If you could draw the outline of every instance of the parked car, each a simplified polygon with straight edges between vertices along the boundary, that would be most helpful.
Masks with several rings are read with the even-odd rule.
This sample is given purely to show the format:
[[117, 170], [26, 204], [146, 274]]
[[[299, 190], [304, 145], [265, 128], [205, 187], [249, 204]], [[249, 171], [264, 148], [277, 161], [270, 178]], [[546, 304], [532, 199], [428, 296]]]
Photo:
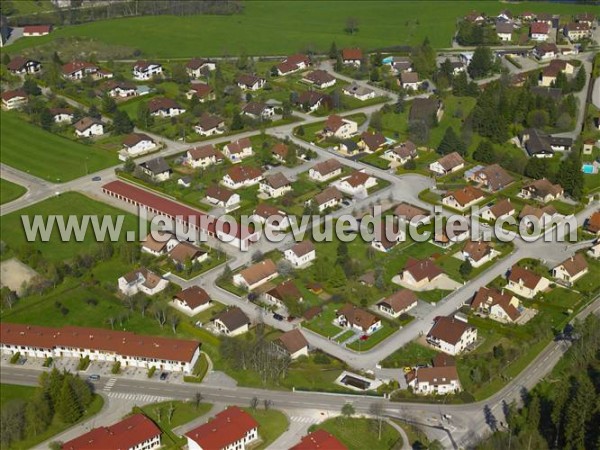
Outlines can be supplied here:
[[100, 379], [100, 375], [96, 374], [92, 374], [88, 376], [88, 380], [94, 382], [94, 381], [98, 381]]
[[361, 335], [360, 338], [361, 341], [365, 341], [369, 339], [369, 336], [367, 335]]
[[168, 373], [166, 372], [162, 372], [160, 376], [160, 380], [166, 380], [168, 377]]
[[284, 319], [285, 318], [281, 315], [277, 313], [274, 313], [273, 316], [274, 319], [279, 321], [283, 321]]
[[101, 181], [101, 177], [100, 176], [96, 176], [92, 178], [92, 181]]

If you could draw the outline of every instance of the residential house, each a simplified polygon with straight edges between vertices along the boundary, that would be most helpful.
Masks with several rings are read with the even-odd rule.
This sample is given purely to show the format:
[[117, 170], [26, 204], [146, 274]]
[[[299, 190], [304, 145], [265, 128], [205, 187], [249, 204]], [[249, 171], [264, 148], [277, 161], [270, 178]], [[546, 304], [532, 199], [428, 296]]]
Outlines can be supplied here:
[[25, 105], [28, 101], [27, 95], [23, 89], [18, 89], [16, 90], [11, 90], [2, 92], [1, 96], [2, 100], [2, 107], [7, 110], [11, 110], [18, 109]]
[[444, 110], [442, 101], [434, 97], [422, 98], [418, 97], [413, 100], [409, 112], [409, 122], [420, 121], [430, 124], [438, 122], [442, 119]]
[[252, 219], [273, 229], [274, 230], [284, 230], [290, 226], [289, 218], [285, 212], [272, 205], [265, 203], [259, 203], [256, 207], [251, 218]]
[[348, 155], [352, 155], [360, 151], [357, 143], [351, 139], [344, 139], [339, 142], [337, 149], [337, 150]]
[[213, 321], [214, 327], [217, 332], [224, 335], [232, 337], [245, 333], [249, 330], [251, 322], [248, 316], [238, 307], [233, 307], [215, 316]]
[[353, 136], [357, 133], [358, 127], [357, 122], [347, 119], [343, 118], [338, 115], [330, 115], [326, 121], [323, 129], [322, 134], [325, 137], [334, 137], [340, 139], [347, 139]]
[[384, 64], [389, 64], [392, 73], [397, 74], [401, 73], [405, 71], [409, 71], [413, 70], [412, 66], [412, 62], [410, 57], [400, 56], [393, 56]]
[[62, 73], [64, 77], [72, 81], [76, 80], [80, 80], [87, 76], [97, 77], [100, 69], [97, 65], [89, 62], [77, 61], [72, 61], [67, 63], [62, 66]]
[[240, 203], [240, 195], [222, 186], [218, 185], [210, 185], [206, 190], [206, 197], [207, 201], [211, 204], [219, 207], [224, 208], [228, 211], [231, 211], [239, 207]]
[[187, 188], [191, 187], [192, 183], [192, 178], [189, 176], [184, 176], [179, 178], [178, 177], [177, 184], [185, 188]]
[[228, 143], [223, 149], [223, 154], [233, 163], [239, 163], [244, 159], [253, 156], [254, 152], [253, 151], [252, 144], [249, 138], [243, 138], [236, 141]]
[[141, 251], [158, 257], [170, 252], [179, 242], [172, 233], [155, 230], [149, 233], [142, 242]]
[[134, 79], [139, 80], [149, 80], [163, 73], [163, 69], [161, 64], [155, 62], [143, 61], [137, 61], [132, 68], [132, 72]]
[[485, 14], [474, 10], [465, 15], [463, 20], [476, 24], [482, 24], [485, 22], [486, 18]]
[[341, 202], [343, 198], [342, 194], [336, 187], [332, 186], [327, 188], [318, 194], [314, 195], [313, 199], [307, 201], [307, 204], [314, 202], [318, 209], [319, 213], [321, 213], [328, 209], [338, 207]]
[[189, 76], [195, 78], [199, 78], [204, 76], [208, 76], [211, 71], [216, 70], [216, 65], [215, 63], [205, 59], [194, 58], [186, 64], [186, 71]]
[[118, 80], [110, 80], [104, 84], [102, 89], [104, 93], [113, 98], [126, 98], [133, 97], [137, 95], [137, 86], [133, 83], [128, 81]]
[[271, 150], [271, 154], [274, 159], [281, 163], [285, 163], [288, 155], [289, 149], [288, 145], [285, 144], [281, 142], [276, 143]]
[[537, 15], [535, 13], [528, 11], [521, 13], [520, 17], [522, 21], [529, 22], [531, 22], [537, 19]]
[[309, 171], [309, 177], [314, 180], [318, 182], [324, 182], [331, 179], [341, 175], [342, 171], [342, 164], [335, 158], [331, 158], [319, 163], [312, 167]]
[[237, 165], [228, 169], [226, 174], [222, 177], [222, 184], [234, 190], [255, 185], [261, 181], [263, 177], [262, 171], [256, 167], [250, 166], [243, 166]]
[[588, 249], [587, 254], [591, 257], [596, 259], [600, 259], [600, 238], [594, 242], [592, 246]]
[[563, 197], [564, 191], [562, 187], [557, 184], [553, 184], [545, 178], [538, 180], [536, 180], [526, 185], [521, 189], [520, 196], [526, 199], [536, 200], [543, 203], [547, 203], [552, 201], [561, 199]]
[[472, 310], [481, 315], [486, 316], [496, 321], [504, 323], [515, 323], [521, 316], [521, 310], [520, 301], [514, 296], [494, 288], [481, 287], [474, 296], [470, 304]]
[[505, 288], [524, 298], [531, 299], [548, 288], [550, 284], [549, 280], [525, 268], [513, 265], [507, 278], [508, 283]]
[[413, 291], [406, 289], [402, 289], [397, 291], [378, 303], [377, 304], [379, 311], [392, 317], [397, 318], [403, 314], [405, 314], [412, 309], [417, 306], [418, 300], [417, 296]]
[[190, 265], [203, 262], [207, 260], [209, 256], [207, 252], [188, 242], [183, 241], [178, 243], [169, 253], [169, 257], [178, 268], [186, 269]]
[[419, 260], [411, 257], [409, 257], [403, 269], [399, 274], [402, 282], [414, 288], [419, 289], [435, 281], [444, 276], [444, 272], [434, 264], [434, 262], [430, 259]]
[[255, 120], [266, 120], [273, 117], [275, 114], [275, 108], [262, 102], [255, 102], [253, 101], [246, 104], [242, 109], [242, 114], [251, 118]]
[[485, 198], [485, 194], [481, 190], [469, 185], [463, 188], [448, 192], [442, 199], [443, 204], [458, 210], [463, 211], [479, 202]]
[[283, 173], [279, 172], [267, 176], [260, 182], [259, 187], [259, 191], [266, 194], [271, 198], [277, 198], [283, 196], [288, 192], [292, 191], [291, 181], [287, 179]]
[[420, 87], [420, 82], [418, 73], [413, 71], [406, 71], [401, 73], [400, 78], [400, 85], [403, 89], [411, 91], [417, 91]]
[[575, 42], [579, 41], [583, 39], [591, 38], [592, 34], [592, 29], [590, 25], [584, 22], [571, 22], [563, 27], [563, 33], [571, 42]]
[[497, 22], [495, 27], [497, 36], [501, 42], [510, 42], [512, 39], [512, 34], [514, 30], [514, 26], [512, 22]]
[[458, 226], [453, 229], [450, 237], [446, 230], [442, 229], [441, 233], [435, 233], [431, 241], [433, 244], [443, 248], [448, 248], [455, 244], [455, 243], [465, 241], [469, 236], [469, 229], [468, 224], [461, 224], [461, 226]]
[[385, 252], [389, 251], [402, 242], [406, 241], [406, 233], [400, 228], [394, 226], [391, 222], [389, 223], [384, 219], [382, 219], [379, 226], [375, 228], [375, 235], [371, 243], [372, 247], [379, 251]]
[[335, 185], [340, 191], [349, 195], [365, 197], [368, 195], [368, 189], [372, 188], [377, 185], [377, 178], [373, 177], [362, 170], [356, 170], [349, 175], [336, 182]]
[[211, 136], [223, 134], [225, 130], [225, 121], [221, 118], [215, 115], [212, 115], [208, 113], [205, 113], [200, 116], [197, 123], [194, 127], [195, 132], [202, 136]]
[[243, 270], [233, 276], [233, 283], [237, 286], [252, 290], [269, 281], [277, 277], [278, 275], [276, 266], [271, 259], [266, 259], [266, 260], [258, 262]]
[[152, 138], [147, 135], [143, 133], [130, 133], [123, 138], [123, 145], [124, 149], [129, 157], [134, 157], [142, 154], [147, 153], [157, 148], [156, 142]]
[[197, 97], [199, 103], [203, 103], [215, 100], [216, 95], [212, 87], [207, 84], [203, 83], [192, 83], [189, 89], [186, 94], [186, 98], [190, 101], [193, 97]]
[[288, 280], [278, 284], [264, 294], [265, 299], [280, 308], [285, 308], [289, 302], [303, 303], [303, 298], [301, 293], [293, 280]]
[[502, 22], [512, 22], [514, 18], [512, 12], [509, 10], [505, 9], [501, 11], [500, 12], [496, 17], [496, 20]]
[[304, 267], [308, 265], [316, 259], [316, 252], [314, 244], [310, 240], [305, 240], [295, 244], [290, 248], [284, 251], [284, 255], [285, 259], [289, 261], [293, 267], [297, 268]]
[[468, 347], [475, 343], [477, 339], [477, 329], [466, 322], [454, 316], [440, 316], [435, 319], [433, 325], [429, 331], [426, 338], [427, 342], [441, 351], [450, 355], [456, 355], [461, 353], [468, 349]]
[[455, 365], [449, 365], [447, 366], [418, 367], [405, 375], [407, 383], [414, 393], [418, 395], [443, 395], [454, 394], [462, 390], [457, 370]]
[[370, 132], [366, 131], [361, 134], [361, 139], [359, 142], [359, 147], [368, 153], [373, 153], [384, 148], [387, 144], [387, 140], [383, 134], [379, 132]]
[[236, 406], [231, 406], [226, 409], [215, 416], [206, 423], [189, 431], [184, 435], [187, 439], [187, 449], [192, 450], [244, 450], [258, 442], [259, 438], [258, 430], [259, 424], [252, 416]]
[[595, 234], [600, 235], [600, 211], [597, 211], [594, 213], [586, 220], [585, 225], [585, 229], [589, 232]]
[[332, 103], [331, 97], [323, 93], [318, 92], [314, 91], [305, 91], [300, 94], [296, 100], [296, 104], [301, 106], [306, 112], [311, 113], [322, 107], [326, 108], [330, 108]]
[[93, 118], [89, 117], [84, 117], [78, 121], [73, 124], [75, 130], [75, 134], [79, 137], [88, 137], [99, 136], [104, 134], [104, 130], [103, 123], [98, 119]]
[[299, 71], [304, 70], [308, 68], [310, 64], [310, 60], [308, 56], [303, 54], [296, 54], [288, 57], [281, 63], [276, 66], [277, 72], [279, 76], [283, 76]]
[[161, 97], [151, 99], [148, 103], [148, 107], [150, 114], [154, 116], [169, 117], [174, 117], [184, 113], [186, 111], [185, 108], [181, 107], [176, 101], [169, 98]]
[[52, 30], [52, 25], [44, 24], [39, 25], [25, 25], [23, 28], [23, 37], [31, 37], [44, 36], [49, 34]]
[[560, 282], [571, 286], [589, 271], [588, 264], [583, 254], [577, 253], [573, 256], [572, 256], [552, 269], [552, 276]]
[[478, 170], [471, 174], [471, 177], [467, 179], [481, 185], [490, 191], [495, 192], [504, 189], [514, 181], [514, 178], [504, 169], [498, 164], [493, 164]]
[[209, 308], [214, 304], [208, 293], [202, 288], [198, 286], [191, 286], [177, 293], [173, 296], [171, 304], [177, 309], [189, 316], [193, 316]]
[[528, 227], [532, 227], [538, 224], [542, 230], [543, 229], [549, 226], [555, 218], [560, 217], [556, 209], [550, 205], [545, 206], [542, 208], [536, 207], [529, 205], [525, 205], [519, 215], [519, 219]]
[[343, 94], [348, 96], [353, 97], [361, 101], [365, 101], [376, 97], [376, 94], [374, 90], [367, 87], [361, 86], [354, 82], [349, 85], [343, 87], [342, 92]]
[[238, 87], [243, 90], [256, 91], [265, 87], [266, 81], [265, 79], [251, 74], [241, 74], [236, 77], [236, 82]]
[[[274, 344], [284, 355], [289, 356], [289, 358], [293, 360], [303, 356], [308, 356], [308, 342], [302, 333], [299, 329], [294, 329], [284, 333], [274, 340]], [[331, 450], [329, 446], [327, 450]]]
[[165, 279], [146, 268], [139, 268], [128, 273], [118, 279], [118, 287], [122, 295], [131, 296], [141, 292], [147, 295], [154, 295], [160, 292], [166, 288], [169, 282]]
[[556, 58], [560, 55], [560, 51], [555, 43], [542, 43], [536, 45], [533, 50], [533, 55], [539, 60], [547, 60]]
[[544, 67], [540, 75], [539, 86], [548, 87], [552, 86], [556, 82], [557, 78], [560, 73], [564, 73], [566, 75], [572, 75], [574, 71], [574, 66], [567, 61], [558, 59], [554, 59], [550, 61], [548, 66]]
[[42, 66], [40, 62], [32, 59], [21, 57], [23, 56], [14, 56], [8, 63], [6, 67], [10, 73], [14, 75], [18, 75], [33, 74], [40, 72]]
[[403, 220], [409, 222], [416, 222], [425, 224], [431, 222], [432, 213], [427, 210], [405, 202], [401, 202], [396, 206], [394, 210], [394, 214], [399, 220]]
[[205, 145], [203, 146], [193, 148], [187, 151], [185, 162], [188, 165], [193, 168], [205, 168], [211, 165], [223, 162], [223, 155], [212, 145]]
[[529, 35], [532, 40], [540, 42], [547, 41], [549, 37], [549, 33], [551, 29], [547, 22], [533, 22], [530, 26], [530, 31]]
[[108, 426], [93, 428], [89, 431], [73, 439], [63, 443], [60, 447], [63, 450], [80, 450], [103, 449], [154, 450], [161, 447], [161, 437], [162, 431], [153, 421], [140, 412], [127, 417], [121, 421]]
[[489, 243], [482, 241], [469, 241], [462, 250], [462, 255], [466, 262], [467, 260], [474, 267], [479, 267], [495, 258], [500, 253], [494, 249]]
[[55, 123], [72, 123], [74, 116], [74, 111], [69, 108], [51, 108], [50, 111], [51, 114]]
[[344, 48], [341, 52], [342, 64], [347, 65], [360, 66], [362, 62], [363, 58], [363, 51], [359, 48]]
[[446, 155], [434, 162], [429, 165], [429, 170], [440, 176], [446, 175], [460, 170], [465, 167], [465, 162], [461, 155], [456, 152], [451, 153]]
[[319, 89], [324, 89], [333, 86], [336, 82], [336, 78], [328, 72], [324, 70], [315, 70], [305, 75], [302, 79], [302, 81], [315, 87]]
[[597, 17], [597, 15], [593, 13], [586, 12], [584, 13], [577, 14], [572, 18], [574, 18], [574, 22], [579, 23], [584, 23], [588, 25], [589, 27], [593, 27], [596, 23]]
[[140, 163], [138, 166], [142, 172], [152, 180], [156, 182], [162, 182], [170, 179], [172, 172], [173, 172], [169, 165], [163, 157], [158, 157], [152, 159], [145, 162]]
[[529, 155], [533, 157], [544, 158], [549, 158], [553, 156], [555, 151], [564, 151], [569, 150], [572, 144], [572, 139], [570, 138], [557, 137], [551, 136], [540, 130], [531, 128], [523, 131], [520, 137], [521, 143], [525, 148]]
[[418, 158], [417, 148], [415, 144], [411, 141], [406, 141], [392, 148], [385, 151], [382, 157], [387, 160], [394, 161], [402, 165], [406, 164], [410, 160]]
[[502, 199], [493, 205], [482, 210], [481, 217], [486, 220], [493, 221], [506, 218], [515, 214], [515, 209], [513, 205], [509, 199]]
[[346, 327], [357, 330], [366, 335], [371, 335], [382, 327], [381, 319], [367, 311], [352, 304], [347, 304], [336, 311], [336, 317], [335, 322], [341, 327]]

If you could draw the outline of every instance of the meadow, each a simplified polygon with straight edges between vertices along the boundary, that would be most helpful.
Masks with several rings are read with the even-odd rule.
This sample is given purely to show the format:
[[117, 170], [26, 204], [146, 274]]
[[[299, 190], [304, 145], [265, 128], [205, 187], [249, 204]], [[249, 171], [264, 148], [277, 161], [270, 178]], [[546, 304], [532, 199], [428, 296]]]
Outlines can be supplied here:
[[2, 150], [0, 158], [2, 162], [15, 168], [52, 182], [65, 182], [108, 167], [118, 164], [117, 153], [99, 150], [46, 131], [21, 119], [16, 115], [2, 111], [0, 117], [2, 125], [0, 132], [0, 139]]
[[[49, 36], [22, 39], [9, 47], [8, 51], [12, 53], [63, 37], [80, 36], [115, 45], [123, 45], [139, 49], [145, 57], [182, 58], [197, 56], [237, 55], [245, 52], [251, 55], [282, 55], [308, 49], [325, 53], [334, 40], [338, 46], [359, 46], [369, 50], [398, 46], [419, 44], [427, 36], [435, 48], [450, 48], [457, 20], [473, 9], [495, 14], [508, 6], [514, 14], [525, 11], [573, 14], [592, 9], [584, 5], [529, 2], [508, 5], [494, 0], [464, 1], [460, 2], [415, 0], [391, 2], [381, 1], [335, 1], [321, 2], [305, 1], [260, 1], [244, 2], [244, 10], [242, 14], [227, 16], [202, 15], [186, 17], [162, 16], [106, 20], [75, 26], [59, 28]], [[358, 30], [352, 34], [345, 31], [348, 17], [358, 20]], [[177, 30], [167, 34], [164, 30]]]
[[26, 190], [23, 186], [10, 182], [4, 179], [0, 179], [0, 204], [4, 204], [15, 200], [25, 194]]

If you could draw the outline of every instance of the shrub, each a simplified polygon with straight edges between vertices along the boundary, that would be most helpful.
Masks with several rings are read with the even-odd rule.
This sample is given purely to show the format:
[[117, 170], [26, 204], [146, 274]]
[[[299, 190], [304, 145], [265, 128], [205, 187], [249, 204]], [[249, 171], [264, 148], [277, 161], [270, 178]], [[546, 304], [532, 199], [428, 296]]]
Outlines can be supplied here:
[[16, 364], [19, 360], [21, 355], [20, 352], [16, 352], [10, 359], [10, 363], [12, 364]]
[[86, 370], [89, 366], [90, 362], [89, 356], [85, 356], [85, 357], [80, 358], [77, 368], [77, 370], [82, 371]]
[[44, 362], [43, 365], [43, 367], [49, 367], [51, 366], [53, 362], [53, 358], [51, 357], [47, 357]]
[[118, 361], [117, 361], [112, 365], [111, 372], [113, 374], [119, 374], [121, 370], [120, 367], [121, 367], [121, 363]]
[[148, 369], [147, 377], [151, 379], [156, 371], [156, 368], [157, 367], [153, 366]]

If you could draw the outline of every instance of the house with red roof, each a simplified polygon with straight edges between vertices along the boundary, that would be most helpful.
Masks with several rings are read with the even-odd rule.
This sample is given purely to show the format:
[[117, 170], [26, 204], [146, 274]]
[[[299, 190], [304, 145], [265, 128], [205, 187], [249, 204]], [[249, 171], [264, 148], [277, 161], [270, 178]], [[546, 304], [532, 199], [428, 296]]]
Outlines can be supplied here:
[[113, 74], [110, 72], [102, 69], [98, 66], [96, 64], [84, 61], [79, 61], [75, 60], [62, 65], [62, 71], [63, 77], [71, 81], [80, 80], [88, 76], [90, 76], [95, 79], [112, 78]]
[[345, 48], [341, 50], [342, 62], [345, 66], [346, 65], [360, 66], [362, 62], [363, 56], [363, 51], [359, 48]]
[[259, 183], [263, 178], [263, 174], [261, 170], [252, 166], [243, 166], [237, 165], [228, 169], [221, 182], [225, 186], [234, 190], [255, 185]]
[[157, 147], [156, 142], [149, 136], [143, 133], [131, 133], [123, 138], [123, 148], [126, 153], [128, 157], [133, 157], [147, 153], [153, 150]]
[[285, 76], [298, 71], [304, 70], [308, 68], [310, 64], [310, 60], [308, 56], [303, 54], [297, 54], [287, 57], [286, 59], [276, 66], [278, 76]]
[[95, 428], [73, 439], [62, 444], [62, 450], [152, 450], [161, 448], [161, 430], [154, 422], [143, 414], [139, 413], [130, 416], [112, 425]]
[[547, 22], [533, 22], [530, 26], [530, 32], [529, 34], [531, 39], [535, 41], [542, 42], [547, 41], [549, 37], [549, 33], [551, 29]]
[[186, 99], [191, 100], [195, 96], [200, 104], [205, 102], [214, 100], [216, 97], [215, 93], [212, 87], [205, 83], [196, 82], [191, 84], [186, 94]]
[[237, 286], [244, 287], [250, 290], [254, 289], [267, 282], [275, 278], [279, 275], [275, 263], [270, 259], [266, 259], [266, 260], [258, 262], [243, 270], [233, 276], [233, 283]]
[[575, 282], [588, 273], [589, 269], [587, 261], [584, 255], [580, 253], [577, 253], [559, 264], [552, 269], [552, 276], [560, 282], [569, 286], [572, 286]]
[[23, 28], [23, 37], [29, 37], [44, 36], [50, 34], [52, 30], [52, 25], [47, 25], [41, 24], [43, 25], [25, 25]]
[[301, 438], [300, 442], [291, 448], [290, 450], [348, 450], [348, 448], [332, 435], [328, 432], [322, 429], [319, 429]]
[[206, 190], [206, 198], [209, 203], [216, 206], [224, 208], [228, 211], [231, 211], [238, 208], [240, 204], [240, 195], [231, 190], [219, 185], [210, 185]]
[[229, 159], [233, 163], [239, 163], [244, 159], [253, 156], [253, 149], [252, 144], [249, 138], [243, 138], [236, 141], [228, 143], [223, 149], [223, 155]]
[[191, 317], [213, 306], [213, 301], [207, 292], [199, 286], [192, 286], [175, 294], [172, 298], [171, 305], [180, 311]]
[[540, 293], [548, 289], [550, 285], [550, 281], [546, 278], [539, 275], [526, 268], [515, 265], [513, 265], [507, 278], [508, 283], [505, 288], [524, 298], [531, 299]]
[[488, 317], [493, 320], [504, 323], [513, 323], [521, 317], [521, 309], [520, 302], [517, 297], [508, 293], [503, 290], [499, 290], [495, 288], [489, 288], [484, 286], [479, 289], [474, 296], [470, 305], [472, 310], [481, 315]]
[[38, 73], [41, 69], [41, 63], [35, 60], [18, 56], [14, 56], [5, 67], [13, 74], [16, 75], [20, 75]]
[[260, 424], [249, 414], [236, 406], [231, 406], [226, 409], [215, 416], [206, 423], [189, 431], [184, 435], [187, 439], [187, 448], [190, 450], [244, 450], [259, 440], [259, 436], [258, 429]]
[[147, 295], [154, 295], [160, 292], [166, 288], [169, 282], [165, 279], [146, 268], [142, 267], [143, 268], [136, 269], [124, 275], [118, 279], [118, 286], [121, 293], [127, 296], [131, 296], [141, 292]]
[[469, 324], [464, 320], [460, 319], [455, 316], [440, 316], [435, 319], [433, 325], [429, 331], [426, 338], [428, 343], [443, 352], [452, 355], [456, 355], [464, 351], [477, 340], [477, 329]]
[[357, 330], [367, 335], [370, 335], [374, 333], [382, 327], [381, 319], [368, 311], [349, 303], [336, 311], [336, 316], [334, 323], [343, 328], [348, 328]]
[[411, 287], [419, 289], [443, 276], [444, 272], [430, 259], [419, 260], [411, 257], [409, 257], [404, 268], [399, 274], [402, 282]]
[[1, 96], [2, 100], [2, 107], [7, 110], [11, 110], [20, 108], [25, 105], [28, 101], [27, 95], [23, 89], [16, 89], [2, 92]]
[[329, 116], [325, 123], [324, 127], [321, 134], [325, 137], [334, 137], [340, 139], [347, 139], [353, 136], [357, 133], [358, 128], [358, 124], [354, 121], [350, 120], [334, 114]]
[[442, 204], [446, 205], [458, 210], [463, 211], [479, 202], [485, 198], [485, 194], [481, 190], [467, 184], [464, 188], [455, 190], [447, 193], [442, 199]]

